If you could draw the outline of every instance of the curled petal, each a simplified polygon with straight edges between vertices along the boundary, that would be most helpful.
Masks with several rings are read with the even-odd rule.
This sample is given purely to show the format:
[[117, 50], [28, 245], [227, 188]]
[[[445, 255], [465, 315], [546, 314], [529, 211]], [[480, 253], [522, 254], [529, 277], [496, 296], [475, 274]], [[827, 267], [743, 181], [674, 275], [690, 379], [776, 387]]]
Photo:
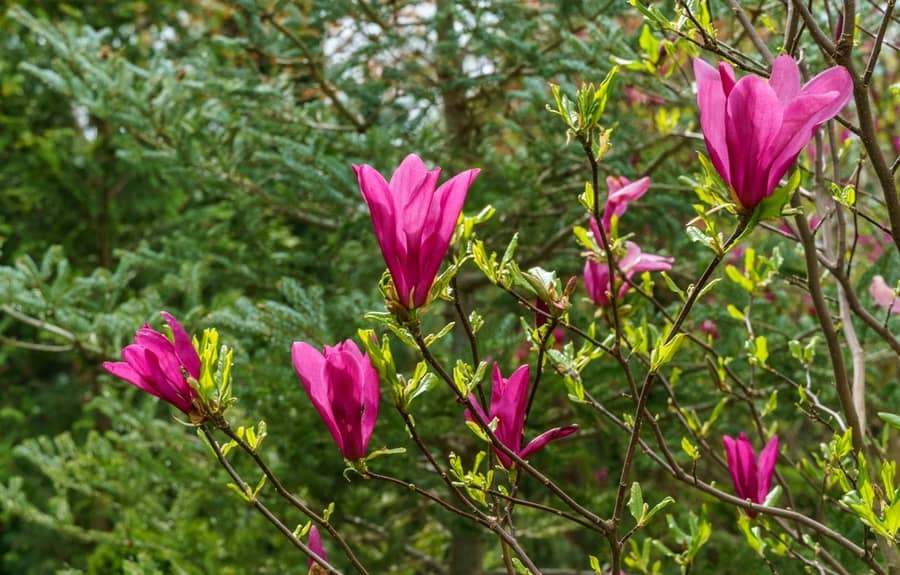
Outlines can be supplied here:
[[[602, 222], [605, 231], [609, 232], [613, 215], [621, 218], [630, 203], [637, 200], [647, 192], [650, 186], [650, 178], [645, 176], [633, 182], [629, 182], [624, 178], [620, 179], [625, 185], [621, 186], [614, 190], [611, 185], [609, 189], [609, 193], [603, 215]], [[609, 184], [610, 177], [606, 180]]]
[[573, 424], [568, 426], [553, 428], [541, 434], [528, 443], [524, 449], [519, 454], [522, 459], [526, 459], [532, 454], [543, 448], [550, 442], [570, 435], [576, 432], [579, 426]]

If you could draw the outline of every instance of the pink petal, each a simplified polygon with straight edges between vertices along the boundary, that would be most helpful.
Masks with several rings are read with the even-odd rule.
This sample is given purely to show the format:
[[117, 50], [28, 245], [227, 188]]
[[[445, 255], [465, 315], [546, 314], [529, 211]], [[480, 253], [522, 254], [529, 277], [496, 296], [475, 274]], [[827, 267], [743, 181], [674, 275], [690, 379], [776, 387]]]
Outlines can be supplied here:
[[845, 68], [836, 66], [822, 72], [805, 85], [795, 99], [784, 110], [784, 124], [776, 141], [766, 155], [772, 165], [767, 184], [774, 188], [801, 151], [808, 143], [818, 127], [838, 114], [852, 96], [852, 79]]
[[777, 136], [768, 149], [761, 156], [761, 164], [768, 166], [768, 175], [766, 185], [770, 191], [774, 189], [796, 159], [802, 149], [809, 143], [820, 123], [823, 111], [827, 111], [837, 96], [837, 91], [825, 94], [802, 94], [795, 99], [785, 108], [782, 125]]
[[893, 289], [889, 286], [881, 275], [875, 275], [869, 288], [870, 295], [876, 304], [893, 314], [900, 314], [900, 298], [896, 297]]
[[363, 412], [362, 393], [362, 374], [359, 363], [352, 353], [340, 348], [335, 348], [325, 351], [324, 379], [328, 388], [328, 397], [337, 428], [342, 438], [344, 456], [350, 460], [362, 459], [366, 455], [361, 433]]
[[725, 447], [728, 466], [736, 493], [742, 499], [750, 499], [755, 502], [758, 494], [757, 481], [758, 477], [755, 454], [747, 436], [741, 432], [737, 441], [726, 435], [722, 438]]
[[102, 364], [103, 368], [113, 375], [124, 380], [145, 392], [159, 398], [160, 396], [154, 387], [147, 382], [141, 374], [136, 371], [126, 362], [111, 362], [107, 361]]
[[405, 207], [410, 197], [410, 192], [419, 188], [424, 180], [428, 177], [430, 172], [420, 158], [415, 154], [409, 154], [402, 161], [398, 167], [394, 172], [389, 183], [389, 187], [397, 200], [397, 205]]
[[498, 365], [494, 363], [492, 375], [492, 389], [491, 394], [490, 417], [498, 419], [498, 424], [495, 432], [498, 439], [512, 451], [516, 452], [520, 449], [524, 420], [524, 412], [527, 402], [528, 387], [530, 379], [530, 373], [527, 365], [521, 366], [513, 372], [509, 378], [503, 378]]
[[794, 59], [786, 55], [782, 55], [775, 59], [772, 65], [772, 71], [769, 79], [769, 83], [772, 87], [784, 107], [799, 94], [801, 89], [801, 78], [799, 68]]
[[187, 333], [182, 326], [172, 315], [165, 311], [160, 311], [162, 316], [171, 329], [174, 337], [174, 350], [181, 364], [194, 379], [199, 379], [201, 368], [201, 362], [198, 354], [192, 343], [191, 337]]
[[406, 257], [405, 243], [401, 242], [399, 238], [399, 225], [396, 204], [388, 184], [377, 170], [368, 165], [354, 166], [362, 195], [369, 208], [374, 231], [381, 251], [398, 293], [401, 297], [409, 292], [411, 287], [405, 273], [403, 263]]
[[758, 503], [763, 503], [770, 490], [778, 452], [778, 446], [779, 442], [777, 436], [773, 436], [768, 442], [759, 455], [757, 464], [758, 470], [758, 495], [756, 501]]
[[363, 450], [367, 452], [370, 439], [373, 432], [378, 416], [380, 400], [380, 389], [378, 373], [371, 364], [370, 359], [365, 354], [360, 362], [362, 375], [362, 405], [363, 411], [362, 415], [361, 428]]
[[608, 176], [606, 180], [608, 191], [610, 195], [631, 183], [629, 179], [623, 176], [616, 177], [612, 176]]
[[191, 412], [192, 402], [195, 393], [180, 374], [175, 380], [170, 379], [163, 370], [156, 355], [149, 349], [140, 345], [133, 344], [126, 347], [123, 351], [123, 356], [128, 364], [143, 377], [145, 382], [156, 391], [155, 395], [186, 413]]
[[571, 435], [578, 429], [578, 425], [571, 425], [564, 427], [556, 427], [544, 432], [532, 440], [519, 454], [520, 458], [525, 459], [545, 446], [550, 442]]
[[650, 186], [650, 178], [645, 176], [637, 180], [615, 190], [610, 188], [603, 216], [603, 222], [604, 230], [609, 231], [611, 224], [612, 216], [621, 217], [630, 203], [638, 199], [646, 193]]
[[744, 500], [743, 488], [738, 470], [738, 463], [739, 459], [737, 442], [730, 436], [724, 434], [723, 439], [723, 443], [726, 453], [726, 458], [729, 472], [732, 478], [733, 486], [738, 497]]
[[723, 61], [718, 64], [718, 70], [724, 93], [727, 99], [736, 82], [735, 79], [735, 73], [732, 67], [727, 62]]
[[777, 95], [770, 85], [760, 77], [751, 75], [740, 79], [728, 97], [725, 119], [726, 139], [729, 151], [735, 152], [730, 156], [730, 183], [737, 197], [744, 208], [753, 208], [771, 192], [767, 187], [768, 166], [760, 164], [760, 159], [777, 136], [781, 127], [783, 110]]
[[172, 342], [162, 334], [147, 327], [137, 330], [135, 338], [135, 344], [151, 351], [156, 358], [158, 364], [167, 379], [173, 382], [178, 382], [184, 379], [181, 362], [177, 356]]
[[[307, 545], [311, 551], [324, 560], [327, 560], [327, 556], [325, 552], [321, 537], [318, 529], [315, 525], [310, 528]], [[315, 563], [311, 557], [307, 559], [307, 566], [310, 570]]]
[[422, 242], [420, 275], [416, 284], [415, 305], [424, 303], [439, 268], [444, 259], [470, 187], [481, 171], [477, 169], [471, 169], [458, 174], [441, 185], [435, 192], [435, 200], [432, 204], [422, 236]]
[[339, 449], [344, 452], [343, 439], [336, 423], [329, 397], [329, 385], [325, 378], [325, 358], [317, 349], [307, 343], [298, 341], [293, 343], [291, 351], [293, 365], [299, 380], [332, 436]]
[[587, 258], [583, 272], [585, 287], [589, 296], [596, 305], [604, 306], [610, 303], [610, 280], [609, 265], [588, 259]]
[[726, 94], [723, 84], [723, 74], [699, 58], [694, 58], [693, 67], [697, 85], [697, 104], [699, 109], [701, 126], [710, 160], [725, 182], [730, 184], [731, 180], [730, 171], [730, 161], [725, 129], [726, 107]]

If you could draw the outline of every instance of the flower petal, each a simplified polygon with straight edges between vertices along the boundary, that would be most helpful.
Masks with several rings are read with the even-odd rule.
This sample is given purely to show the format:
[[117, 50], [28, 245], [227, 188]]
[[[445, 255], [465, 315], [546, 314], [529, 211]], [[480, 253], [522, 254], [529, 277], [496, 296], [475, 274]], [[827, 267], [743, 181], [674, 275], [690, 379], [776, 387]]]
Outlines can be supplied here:
[[758, 493], [757, 484], [758, 475], [755, 454], [747, 437], [744, 433], [740, 433], [739, 438], [735, 440], [728, 436], [723, 436], [723, 443], [725, 447], [728, 466], [737, 496], [743, 499], [749, 499], [755, 502]]
[[852, 80], [844, 67], [835, 66], [819, 74], [803, 87], [798, 96], [784, 108], [783, 123], [778, 135], [764, 155], [763, 161], [770, 166], [767, 181], [768, 188], [773, 190], [799, 154], [812, 138], [816, 129], [823, 123], [833, 118], [846, 104], [852, 95]]
[[553, 428], [541, 434], [528, 443], [524, 449], [518, 455], [523, 459], [525, 459], [545, 446], [550, 442], [570, 435], [577, 431], [578, 426], [573, 424], [568, 426]]
[[165, 311], [161, 311], [160, 313], [172, 331], [174, 338], [173, 346], [176, 355], [180, 363], [194, 379], [199, 379], [201, 368], [201, 361], [196, 349], [193, 346], [191, 338], [178, 321], [169, 313]]
[[784, 107], [799, 94], [801, 90], [801, 78], [799, 68], [795, 60], [791, 57], [787, 55], [782, 55], [775, 59], [772, 65], [772, 70], [769, 80], [769, 84], [773, 89]]
[[362, 195], [369, 209], [375, 235], [386, 264], [391, 274], [397, 293], [402, 297], [408, 293], [411, 287], [403, 265], [406, 258], [406, 252], [405, 243], [401, 241], [399, 236], [400, 226], [395, 199], [389, 186], [380, 173], [369, 165], [354, 166]]
[[726, 107], [727, 100], [723, 83], [723, 75], [714, 68], [699, 58], [694, 58], [693, 66], [697, 87], [697, 103], [700, 114], [700, 123], [711, 162], [727, 184], [731, 184], [730, 163], [725, 127]]
[[744, 208], [753, 208], [772, 192], [767, 187], [768, 165], [762, 165], [760, 159], [778, 135], [782, 124], [783, 110], [777, 95], [770, 85], [760, 77], [751, 75], [740, 79], [728, 97], [725, 119], [726, 142], [730, 151], [735, 152], [730, 155], [730, 183], [738, 199]]
[[397, 200], [397, 205], [405, 207], [410, 198], [411, 192], [420, 188], [423, 181], [427, 178], [430, 173], [421, 158], [415, 154], [409, 154], [402, 161], [393, 174], [389, 183], [389, 187]]
[[345, 351], [344, 345], [333, 348], [326, 348], [325, 355], [324, 378], [328, 386], [328, 397], [337, 428], [342, 438], [344, 456], [350, 460], [360, 459], [366, 455], [361, 433], [363, 412], [362, 391], [362, 374], [359, 363], [350, 351]]
[[434, 192], [435, 196], [424, 224], [421, 237], [420, 266], [420, 273], [415, 285], [414, 302], [416, 306], [422, 305], [426, 300], [430, 289], [439, 268], [446, 255], [469, 189], [480, 172], [478, 169], [471, 169], [458, 174], [444, 183]]
[[758, 470], [758, 494], [755, 502], [759, 503], [763, 503], [770, 490], [778, 452], [778, 447], [779, 441], [777, 436], [773, 436], [768, 442], [759, 455], [757, 464]]
[[[327, 561], [327, 556], [325, 552], [320, 533], [317, 527], [314, 524], [310, 529], [308, 536], [308, 540], [307, 545], [311, 551], [323, 559]], [[311, 569], [314, 563], [313, 559], [310, 556], [307, 560], [307, 565], [308, 569]]]
[[503, 378], [497, 362], [493, 365], [490, 413], [491, 418], [495, 417], [499, 420], [495, 432], [499, 440], [511, 450], [515, 452], [519, 451], [521, 443], [530, 377], [529, 367], [525, 365], [519, 367], [507, 378]]
[[329, 383], [325, 378], [325, 356], [314, 347], [304, 342], [293, 342], [291, 352], [293, 365], [299, 380], [332, 436], [339, 449], [344, 453], [344, 442], [336, 422], [329, 396]]
[[587, 258], [583, 272], [585, 287], [589, 296], [596, 305], [604, 306], [610, 303], [610, 279], [609, 266], [605, 263], [600, 263]]
[[613, 215], [621, 218], [630, 203], [638, 199], [646, 193], [650, 186], [650, 178], [645, 176], [633, 182], [631, 182], [615, 190], [610, 187], [603, 215], [603, 222], [604, 230], [609, 231]]
[[107, 361], [102, 364], [103, 368], [113, 375], [124, 380], [145, 392], [159, 398], [160, 396], [156, 389], [146, 381], [142, 375], [133, 369], [131, 365], [126, 362], [111, 362]]
[[873, 278], [869, 288], [869, 293], [875, 303], [886, 310], [893, 314], [900, 314], [900, 298], [898, 298], [891, 287], [886, 282], [883, 276], [876, 274]]
[[380, 400], [380, 389], [378, 373], [371, 364], [369, 357], [364, 354], [360, 362], [362, 377], [361, 386], [362, 405], [361, 434], [363, 449], [364, 453], [368, 451], [368, 447], [378, 416]]

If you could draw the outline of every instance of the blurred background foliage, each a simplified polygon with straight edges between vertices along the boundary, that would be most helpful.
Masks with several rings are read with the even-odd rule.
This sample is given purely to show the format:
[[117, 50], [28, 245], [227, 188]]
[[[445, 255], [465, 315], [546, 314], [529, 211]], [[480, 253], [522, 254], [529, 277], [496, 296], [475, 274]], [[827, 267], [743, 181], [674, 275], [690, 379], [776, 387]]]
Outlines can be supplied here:
[[[652, 176], [653, 188], [620, 223], [650, 252], [677, 257], [672, 277], [684, 288], [708, 257], [681, 232], [697, 199], [680, 177], [696, 172], [695, 151], [702, 148], [686, 64], [695, 46], [644, 28], [639, 13], [620, 1], [515, 1], [235, 0], [52, 2], [19, 1], [0, 17], [0, 377], [0, 572], [22, 574], [301, 573], [306, 560], [226, 488], [226, 477], [190, 431], [173, 420], [169, 409], [101, 371], [143, 322], [159, 326], [158, 310], [173, 311], [192, 333], [213, 325], [237, 348], [234, 423], [268, 422], [264, 454], [288, 486], [323, 508], [336, 500], [335, 521], [375, 573], [483, 573], [502, 567], [494, 544], [485, 534], [393, 488], [342, 479], [343, 463], [291, 370], [288, 346], [299, 338], [320, 346], [354, 336], [365, 311], [382, 307], [376, 287], [384, 267], [350, 165], [367, 162], [387, 174], [410, 151], [443, 168], [445, 176], [473, 166], [483, 169], [467, 200], [467, 214], [493, 204], [498, 214], [478, 231], [492, 249], [502, 250], [515, 231], [520, 233], [519, 265], [556, 269], [563, 278], [580, 273], [583, 261], [569, 230], [586, 222], [576, 198], [589, 174], [581, 153], [546, 110], [549, 80], [571, 90], [583, 81], [600, 82], [615, 62], [625, 66], [605, 120], [615, 131], [603, 175]], [[769, 336], [770, 366], [801, 380], [805, 369], [788, 354], [786, 341], [815, 333], [796, 280], [803, 263], [790, 241], [758, 232], [755, 247], [767, 257], [778, 246], [784, 262], [767, 285], [751, 295], [728, 281], [696, 313], [719, 324], [724, 354], [740, 373], [750, 373], [742, 325], [725, 312], [725, 303], [763, 302], [753, 312]], [[595, 510], [609, 508], [626, 436], [593, 413], [567, 402], [560, 378], [549, 375], [533, 425], [579, 421], [583, 429], [573, 440], [544, 451], [535, 459]], [[698, 573], [738, 573], [754, 558], [735, 527], [735, 511], [676, 488], [652, 463], [639, 458], [637, 472], [650, 500], [676, 494], [672, 519], [686, 525], [690, 514], [709, 516], [713, 539], [697, 558]], [[489, 323], [480, 334], [481, 352], [511, 370], [524, 340], [515, 303], [466, 266], [458, 282]], [[518, 535], [541, 565], [585, 570], [589, 553], [603, 555], [604, 542], [523, 508]], [[441, 389], [418, 401], [416, 416], [427, 438], [445, 452], [472, 454], [479, 444], [460, 424], [461, 411]], [[718, 400], [708, 366], [688, 353], [679, 383], [689, 408], [706, 418]], [[613, 362], [597, 362], [585, 376], [586, 386], [617, 413], [631, 410]], [[796, 416], [777, 431], [793, 436], [815, 429], [793, 411], [793, 387], [757, 369], [760, 407], [780, 389], [779, 413]], [[386, 400], [372, 446], [410, 446], [400, 422]], [[396, 476], [423, 478], [425, 466], [413, 453], [377, 462]], [[857, 278], [862, 287], [873, 274], [899, 264], [889, 249]], [[747, 413], [729, 412], [716, 433], [737, 433]], [[467, 351], [459, 336], [440, 348], [443, 358]], [[579, 290], [576, 314], [586, 324], [594, 310]], [[886, 358], [869, 366], [896, 382], [896, 367]], [[452, 318], [453, 309], [437, 306], [432, 322]], [[522, 493], [540, 499], [543, 491], [525, 481]], [[657, 286], [657, 297], [674, 304], [675, 295]], [[719, 21], [720, 37], [729, 37], [730, 20]], [[652, 408], [672, 418], [661, 396]], [[651, 323], [661, 319], [635, 298]], [[236, 458], [238, 468], [253, 477], [249, 462]], [[280, 508], [294, 525], [302, 518]], [[788, 481], [802, 482], [787, 465]], [[441, 489], [429, 476], [421, 484]]]

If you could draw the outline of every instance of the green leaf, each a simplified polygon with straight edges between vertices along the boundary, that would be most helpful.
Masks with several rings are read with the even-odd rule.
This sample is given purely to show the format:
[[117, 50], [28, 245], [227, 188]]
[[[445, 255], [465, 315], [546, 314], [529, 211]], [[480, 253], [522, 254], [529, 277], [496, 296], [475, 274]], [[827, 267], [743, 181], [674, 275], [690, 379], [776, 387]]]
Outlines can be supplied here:
[[651, 353], [651, 371], [655, 372], [665, 365], [672, 361], [680, 346], [685, 336], [682, 332], [672, 338], [668, 343], [664, 343], [664, 338], [659, 339], [656, 346]]
[[681, 442], [681, 448], [692, 460], [697, 461], [700, 457], [700, 453], [696, 446], [686, 437], [682, 437]]
[[640, 485], [638, 482], [633, 482], [630, 489], [630, 497], [628, 503], [629, 512], [635, 520], [636, 522], [640, 523], [645, 511], [644, 506], [645, 506]]
[[884, 422], [898, 430], [900, 430], [900, 415], [892, 413], [884, 412], [879, 412], [878, 417], [884, 421]]
[[745, 317], [742, 311], [732, 304], [728, 304], [726, 308], [728, 315], [735, 319], [739, 321], [744, 321]]
[[778, 391], [776, 388], [770, 395], [765, 406], [762, 411], [760, 416], [765, 417], [771, 413], [773, 413], [777, 407], [778, 403]]
[[749, 293], [753, 292], [755, 288], [753, 282], [746, 277], [733, 265], [728, 265], [726, 268], [726, 275], [735, 283]]
[[653, 516], [666, 507], [671, 504], [675, 503], [675, 499], [670, 496], [666, 496], [665, 498], [658, 503], [646, 513], [642, 519], [641, 524], [643, 525], [647, 524], [651, 520]]

